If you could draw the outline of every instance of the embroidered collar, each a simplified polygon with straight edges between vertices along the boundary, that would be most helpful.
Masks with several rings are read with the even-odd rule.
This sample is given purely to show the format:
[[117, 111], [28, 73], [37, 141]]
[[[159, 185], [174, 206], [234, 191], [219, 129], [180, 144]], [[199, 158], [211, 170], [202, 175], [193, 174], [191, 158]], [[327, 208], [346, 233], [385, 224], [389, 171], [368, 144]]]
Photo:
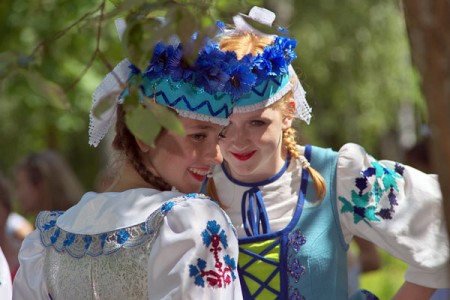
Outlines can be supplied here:
[[256, 236], [260, 234], [265, 234], [270, 232], [270, 225], [267, 212], [259, 186], [263, 186], [276, 181], [285, 173], [289, 165], [291, 156], [289, 151], [286, 160], [283, 166], [279, 172], [273, 176], [265, 180], [252, 183], [248, 183], [242, 182], [231, 177], [231, 175], [227, 173], [223, 164], [222, 167], [224, 173], [230, 181], [238, 185], [242, 186], [251, 187], [242, 195], [241, 211], [244, 229], [246, 232], [247, 236]]
[[278, 173], [277, 173], [273, 176], [268, 178], [268, 179], [256, 182], [249, 183], [240, 181], [232, 177], [232, 175], [228, 173], [223, 162], [221, 165], [221, 167], [228, 180], [229, 180], [235, 184], [241, 186], [248, 187], [252, 187], [263, 186], [274, 182], [280, 178], [285, 172], [289, 166], [291, 158], [291, 155], [288, 151], [287, 155], [286, 160], [283, 166]]

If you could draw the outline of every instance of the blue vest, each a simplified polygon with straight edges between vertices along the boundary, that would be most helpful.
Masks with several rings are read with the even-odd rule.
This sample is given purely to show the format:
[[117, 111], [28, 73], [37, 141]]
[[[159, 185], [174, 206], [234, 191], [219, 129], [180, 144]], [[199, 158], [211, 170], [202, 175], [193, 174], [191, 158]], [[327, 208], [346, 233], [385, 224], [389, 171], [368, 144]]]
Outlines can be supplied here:
[[[325, 180], [327, 189], [324, 199], [320, 202], [316, 200], [314, 184], [307, 171], [302, 172], [303, 176], [296, 210], [290, 223], [283, 230], [239, 239], [240, 250], [239, 263], [239, 271], [244, 299], [303, 299], [312, 300], [349, 299], [348, 294], [347, 254], [348, 246], [343, 237], [336, 204], [336, 170], [338, 153], [331, 150], [317, 147], [306, 146], [305, 155], [312, 167], [320, 173]], [[378, 299], [364, 290], [354, 295], [350, 299]]]

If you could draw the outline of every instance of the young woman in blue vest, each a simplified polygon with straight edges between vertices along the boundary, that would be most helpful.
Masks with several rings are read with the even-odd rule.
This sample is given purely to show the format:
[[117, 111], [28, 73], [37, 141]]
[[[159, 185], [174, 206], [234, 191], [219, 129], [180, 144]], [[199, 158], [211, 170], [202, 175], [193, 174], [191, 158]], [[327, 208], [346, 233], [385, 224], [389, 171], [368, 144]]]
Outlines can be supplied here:
[[[264, 89], [254, 90], [255, 95], [265, 93], [265, 99], [248, 97], [236, 101], [229, 125], [224, 130], [219, 143], [225, 162], [216, 167], [212, 178], [207, 182], [206, 189], [228, 214], [237, 230], [240, 248], [239, 261], [239, 272], [244, 299], [349, 299], [347, 284], [347, 251], [352, 237], [357, 236], [370, 241], [408, 264], [404, 282], [394, 299], [428, 299], [436, 288], [448, 287], [450, 283], [448, 271], [449, 249], [442, 213], [442, 198], [437, 178], [410, 167], [391, 161], [374, 159], [360, 145], [346, 144], [338, 152], [309, 145], [297, 145], [295, 138], [295, 130], [291, 127], [294, 117], [309, 123], [311, 110], [305, 99], [305, 93], [289, 62], [294, 58], [295, 41], [290, 39], [291, 47], [278, 57], [273, 49], [289, 42], [279, 36], [263, 34], [248, 24], [246, 17], [270, 26], [275, 16], [264, 9], [254, 8], [248, 16], [236, 16], [234, 28], [221, 39], [221, 49], [235, 51], [239, 58], [248, 54], [272, 57], [270, 65], [262, 65], [257, 71], [265, 72], [270, 79]], [[349, 297], [353, 299], [378, 299], [368, 291], [361, 291]], [[270, 73], [273, 69], [285, 71], [274, 75]]]

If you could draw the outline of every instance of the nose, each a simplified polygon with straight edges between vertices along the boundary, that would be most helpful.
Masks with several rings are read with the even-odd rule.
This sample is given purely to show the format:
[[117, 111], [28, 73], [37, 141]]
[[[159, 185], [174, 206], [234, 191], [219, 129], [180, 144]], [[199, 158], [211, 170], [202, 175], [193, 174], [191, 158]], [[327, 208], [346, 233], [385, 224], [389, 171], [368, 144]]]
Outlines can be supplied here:
[[214, 165], [221, 164], [223, 161], [223, 157], [218, 144], [217, 141], [209, 147], [205, 154], [205, 158], [206, 158], [209, 164]]
[[241, 128], [235, 128], [229, 132], [227, 132], [227, 138], [229, 138], [230, 145], [231, 145], [236, 149], [245, 149], [247, 146], [248, 138], [248, 134], [245, 129]]

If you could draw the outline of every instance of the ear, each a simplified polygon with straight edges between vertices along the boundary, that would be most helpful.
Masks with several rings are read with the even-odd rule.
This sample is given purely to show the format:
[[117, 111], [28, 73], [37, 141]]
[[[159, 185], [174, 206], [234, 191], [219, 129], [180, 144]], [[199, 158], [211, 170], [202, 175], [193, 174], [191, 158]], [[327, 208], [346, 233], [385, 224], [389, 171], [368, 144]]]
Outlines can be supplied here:
[[141, 140], [137, 138], [135, 138], [137, 144], [140, 150], [140, 151], [145, 153], [149, 151], [150, 151], [151, 147], [147, 144]]
[[281, 129], [285, 130], [291, 127], [295, 114], [296, 108], [296, 104], [294, 100], [292, 98], [288, 103], [286, 107], [286, 111], [287, 110], [284, 115], [283, 122], [283, 128]]

